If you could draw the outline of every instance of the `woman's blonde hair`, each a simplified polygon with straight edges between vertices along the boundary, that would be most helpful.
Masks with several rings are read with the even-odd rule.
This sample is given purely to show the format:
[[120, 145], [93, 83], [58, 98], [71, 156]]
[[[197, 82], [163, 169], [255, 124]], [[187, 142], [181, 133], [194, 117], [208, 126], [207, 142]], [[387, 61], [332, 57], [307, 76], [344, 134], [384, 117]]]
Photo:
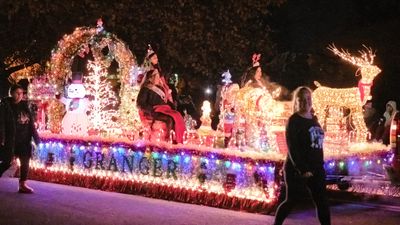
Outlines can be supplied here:
[[293, 113], [297, 112], [299, 109], [298, 105], [297, 100], [298, 99], [300, 94], [302, 94], [306, 91], [307, 91], [311, 94], [312, 94], [312, 90], [309, 87], [305, 86], [301, 86], [297, 88], [293, 91], [292, 107]]

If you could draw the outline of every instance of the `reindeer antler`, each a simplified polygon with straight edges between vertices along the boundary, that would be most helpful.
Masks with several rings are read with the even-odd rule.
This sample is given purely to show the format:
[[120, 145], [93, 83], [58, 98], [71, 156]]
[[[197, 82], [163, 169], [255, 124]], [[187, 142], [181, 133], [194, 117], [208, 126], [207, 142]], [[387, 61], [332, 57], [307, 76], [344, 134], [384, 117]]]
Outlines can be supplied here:
[[375, 56], [375, 52], [373, 52], [371, 48], [369, 48], [364, 45], [362, 46], [368, 51], [360, 50], [359, 53], [361, 54], [361, 58], [359, 57], [352, 56], [348, 51], [349, 50], [340, 49], [340, 50], [336, 48], [336, 46], [332, 43], [326, 48], [331, 51], [336, 55], [349, 62], [360, 67], [362, 67], [368, 65], [373, 65], [373, 63]]
[[360, 50], [359, 52], [361, 55], [361, 56], [364, 60], [364, 61], [368, 62], [369, 65], [372, 65], [374, 61], [375, 55], [376, 57], [375, 52], [373, 52], [372, 48], [368, 47], [363, 44], [362, 46], [368, 51], [366, 53], [364, 50]]

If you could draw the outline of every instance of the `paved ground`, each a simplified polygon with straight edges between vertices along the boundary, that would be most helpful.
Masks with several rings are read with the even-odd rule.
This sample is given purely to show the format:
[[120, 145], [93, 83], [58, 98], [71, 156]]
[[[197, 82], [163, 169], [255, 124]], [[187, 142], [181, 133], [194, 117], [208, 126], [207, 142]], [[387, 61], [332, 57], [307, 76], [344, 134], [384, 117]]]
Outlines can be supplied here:
[[[29, 195], [16, 193], [18, 180], [14, 178], [0, 178], [0, 225], [79, 225], [83, 224], [100, 225], [156, 225], [160, 224], [169, 225], [261, 225], [272, 224], [273, 216], [247, 213], [202, 206], [173, 202], [130, 195], [106, 192], [74, 187], [34, 181], [28, 181], [35, 190], [35, 194]], [[389, 211], [372, 206], [360, 205], [352, 203], [340, 203], [332, 206], [333, 224], [361, 224], [366, 225], [379, 224], [392, 225], [399, 224], [400, 218], [400, 213], [395, 211]], [[290, 225], [309, 225], [318, 224], [314, 214], [314, 209], [309, 206], [304, 209], [298, 209], [292, 214], [285, 224]]]

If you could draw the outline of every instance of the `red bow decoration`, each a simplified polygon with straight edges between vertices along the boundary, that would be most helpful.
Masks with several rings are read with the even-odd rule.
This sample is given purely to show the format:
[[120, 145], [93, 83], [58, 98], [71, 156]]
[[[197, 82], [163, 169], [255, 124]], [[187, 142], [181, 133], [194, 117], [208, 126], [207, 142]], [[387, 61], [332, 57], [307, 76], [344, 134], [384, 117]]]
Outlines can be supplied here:
[[259, 65], [259, 61], [261, 56], [261, 54], [254, 53], [252, 57], [253, 65], [254, 66], [258, 66]]
[[137, 77], [137, 81], [136, 79], [137, 84], [141, 84], [145, 76], [145, 74], [139, 74]]

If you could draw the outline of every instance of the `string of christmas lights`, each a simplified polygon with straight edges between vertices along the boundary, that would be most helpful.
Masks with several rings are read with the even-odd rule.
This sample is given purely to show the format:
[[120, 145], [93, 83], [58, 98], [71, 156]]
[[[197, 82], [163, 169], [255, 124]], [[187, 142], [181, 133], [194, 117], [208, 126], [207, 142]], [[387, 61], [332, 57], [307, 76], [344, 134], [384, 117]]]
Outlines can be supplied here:
[[[218, 132], [214, 132], [208, 127], [197, 132], [192, 130], [185, 133], [183, 144], [174, 145], [161, 141], [162, 132], [157, 132], [152, 142], [146, 141], [150, 131], [141, 129], [141, 123], [135, 102], [140, 87], [137, 79], [139, 74], [143, 73], [143, 69], [137, 65], [135, 57], [124, 43], [114, 35], [104, 30], [100, 19], [96, 27], [79, 27], [71, 34], [65, 35], [52, 52], [52, 56], [48, 66], [49, 83], [38, 80], [32, 84], [31, 98], [49, 103], [48, 110], [48, 128], [52, 133], [41, 132], [43, 143], [39, 145], [31, 164], [33, 177], [37, 179], [93, 188], [125, 192], [221, 207], [237, 208], [233, 202], [239, 202], [239, 209], [259, 212], [272, 209], [277, 202], [278, 184], [281, 178], [279, 171], [282, 167], [285, 157], [282, 145], [285, 145], [284, 126], [290, 113], [287, 102], [276, 101], [266, 89], [247, 87], [241, 89], [235, 84], [231, 84], [231, 75], [228, 71], [223, 74], [225, 85], [222, 90], [221, 121]], [[364, 99], [369, 97], [373, 79], [381, 70], [372, 64], [375, 56], [370, 49], [359, 58], [353, 57], [345, 50], [340, 51], [331, 45], [331, 50], [337, 55], [359, 67], [362, 85], [357, 88], [338, 89], [319, 86], [313, 94], [315, 110], [326, 132], [325, 152], [326, 168], [328, 174], [343, 174], [355, 176], [362, 176], [367, 173], [384, 173], [383, 167], [391, 163], [390, 150], [385, 146], [375, 143], [364, 143], [368, 136], [361, 110]], [[91, 51], [94, 61], [88, 61], [88, 73], [84, 79], [90, 102], [89, 116], [94, 136], [60, 135], [61, 123], [65, 108], [54, 96], [63, 93], [63, 88], [72, 74], [71, 67], [74, 57], [85, 57]], [[114, 77], [118, 78], [119, 91], [114, 91], [110, 83], [107, 70], [114, 60], [118, 63], [119, 67]], [[204, 107], [203, 124], [209, 126], [209, 107]], [[348, 120], [352, 129], [348, 130]], [[225, 134], [225, 138], [221, 133], [221, 129]]]
[[[110, 130], [110, 128], [118, 127], [115, 121], [117, 120], [118, 115], [118, 111], [116, 109], [119, 102], [114, 91], [112, 90], [112, 86], [107, 78], [108, 73], [101, 63], [94, 61], [89, 60], [87, 66], [89, 71], [88, 75], [84, 77], [84, 84], [86, 91], [86, 95], [91, 99], [88, 107], [89, 115], [90, 128], [101, 133], [102, 131], [106, 132]], [[111, 135], [120, 135], [121, 131], [116, 133], [112, 133]]]
[[[98, 67], [106, 69], [110, 66], [113, 59], [118, 63], [119, 67], [116, 75], [120, 82], [119, 98], [120, 98], [118, 123], [122, 126], [122, 130], [132, 136], [140, 129], [139, 117], [137, 111], [135, 102], [138, 91], [138, 84], [132, 81], [132, 68], [137, 67], [136, 59], [125, 43], [114, 35], [104, 30], [102, 21], [99, 20], [96, 27], [78, 27], [70, 34], [65, 34], [52, 51], [51, 59], [48, 65], [48, 74], [51, 84], [58, 88], [56, 91], [62, 95], [64, 91], [62, 87], [64, 87], [68, 78], [71, 78], [72, 73], [71, 68], [74, 58], [78, 56], [83, 57], [91, 52]], [[58, 127], [58, 120], [49, 120], [49, 127]], [[114, 132], [121, 133], [113, 126], [108, 126], [107, 134]], [[92, 82], [98, 76], [103, 76], [98, 74], [90, 74]], [[108, 47], [108, 52], [105, 56], [102, 50]], [[33, 91], [31, 96], [35, 96], [37, 92]], [[57, 110], [52, 113], [61, 113], [61, 111]], [[112, 123], [109, 119], [107, 123]], [[57, 118], [63, 115], [58, 115]], [[96, 125], [96, 128], [100, 127]]]
[[[224, 194], [230, 197], [253, 200], [266, 203], [275, 203], [277, 199], [278, 182], [277, 169], [281, 167], [282, 161], [258, 160], [220, 154], [215, 152], [197, 151], [185, 148], [166, 148], [161, 146], [140, 144], [129, 145], [125, 143], [89, 142], [75, 140], [55, 139], [48, 139], [39, 145], [31, 165], [34, 170], [41, 170], [49, 173], [68, 174], [80, 177], [107, 177], [112, 180], [127, 181], [144, 184], [154, 184], [188, 190], [201, 190], [210, 194]], [[226, 178], [231, 176], [235, 177], [231, 180]]]
[[[343, 114], [331, 113], [335, 110], [348, 110], [353, 127], [354, 125], [352, 132], [348, 132], [349, 134], [348, 138], [349, 142], [361, 142], [366, 141], [369, 135], [368, 130], [363, 119], [362, 108], [366, 100], [371, 98], [370, 93], [370, 88], [372, 85], [373, 80], [381, 71], [377, 66], [373, 65], [375, 56], [371, 48], [364, 46], [367, 51], [359, 51], [362, 57], [356, 57], [350, 54], [347, 50], [337, 49], [335, 45], [333, 44], [327, 47], [332, 52], [346, 61], [360, 68], [356, 71], [361, 73], [361, 79], [357, 88], [331, 88], [322, 86], [317, 82], [315, 82], [317, 88], [313, 93], [313, 104], [315, 113], [324, 129], [332, 129], [332, 123], [336, 122], [339, 127], [342, 122]], [[327, 131], [330, 132], [337, 133], [339, 129], [336, 129]], [[347, 128], [339, 128], [342, 130]]]

